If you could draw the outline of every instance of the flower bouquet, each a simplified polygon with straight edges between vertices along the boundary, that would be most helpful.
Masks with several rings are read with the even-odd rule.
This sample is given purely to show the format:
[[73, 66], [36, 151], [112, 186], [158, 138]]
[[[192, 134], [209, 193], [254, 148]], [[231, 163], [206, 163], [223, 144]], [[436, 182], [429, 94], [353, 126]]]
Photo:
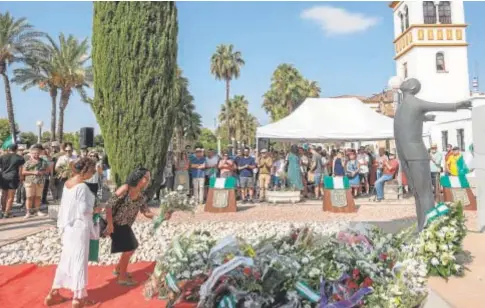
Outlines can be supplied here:
[[190, 212], [194, 213], [196, 204], [195, 199], [186, 195], [183, 191], [183, 187], [180, 185], [177, 191], [166, 192], [161, 196], [160, 201], [160, 208], [159, 214], [154, 220], [154, 230], [157, 230], [165, 219], [166, 213], [172, 213], [178, 211]]
[[[242, 239], [231, 236], [217, 241], [209, 234], [196, 233], [175, 238], [170, 247], [158, 261], [151, 279], [146, 287], [146, 296], [151, 297], [157, 294], [169, 300], [169, 305], [183, 301], [196, 302], [198, 307], [313, 308], [340, 308], [363, 307], [406, 308], [419, 306], [427, 296], [427, 276], [435, 271], [445, 275], [459, 274], [454, 256], [460, 251], [465, 229], [462, 206], [448, 204], [446, 213], [429, 222], [426, 229], [417, 236], [414, 226], [396, 234], [387, 234], [375, 226], [359, 225], [330, 236], [317, 234], [308, 228], [294, 229], [288, 234], [259, 239], [250, 243]], [[437, 245], [428, 249], [431, 244]]]

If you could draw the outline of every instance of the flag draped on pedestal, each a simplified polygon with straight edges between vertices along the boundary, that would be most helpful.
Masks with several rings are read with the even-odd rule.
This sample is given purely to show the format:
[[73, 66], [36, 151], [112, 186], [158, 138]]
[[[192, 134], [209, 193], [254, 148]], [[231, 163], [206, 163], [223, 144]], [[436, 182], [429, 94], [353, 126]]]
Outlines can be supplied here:
[[209, 184], [210, 188], [223, 189], [234, 189], [236, 186], [236, 178], [232, 177], [224, 178], [218, 178], [212, 177], [211, 179], [210, 177], [210, 182]]
[[453, 176], [443, 175], [445, 176], [441, 176], [440, 182], [442, 187], [447, 188], [470, 188], [469, 182], [468, 181], [466, 177], [466, 175]]
[[349, 181], [347, 177], [335, 177], [325, 176], [324, 179], [324, 188], [327, 189], [331, 190], [336, 189], [349, 189], [350, 187]]

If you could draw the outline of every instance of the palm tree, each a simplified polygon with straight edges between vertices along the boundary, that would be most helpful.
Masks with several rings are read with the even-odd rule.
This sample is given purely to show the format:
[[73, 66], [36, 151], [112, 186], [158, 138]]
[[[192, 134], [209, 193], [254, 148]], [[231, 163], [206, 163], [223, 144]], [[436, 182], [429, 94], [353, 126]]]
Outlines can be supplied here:
[[175, 117], [175, 137], [177, 141], [177, 148], [180, 152], [182, 150], [186, 141], [189, 140], [193, 141], [197, 139], [201, 131], [201, 116], [195, 111], [194, 98], [188, 90], [188, 80], [184, 77], [180, 68], [178, 68], [177, 73], [176, 93], [177, 107], [177, 111]]
[[5, 88], [7, 111], [11, 135], [15, 137], [16, 129], [14, 111], [9, 78], [7, 74], [7, 66], [15, 62], [21, 62], [33, 55], [40, 44], [40, 38], [45, 34], [34, 30], [32, 25], [27, 22], [26, 18], [22, 18], [16, 19], [8, 13], [0, 13], [0, 74], [3, 79]]
[[51, 126], [50, 141], [56, 140], [56, 119], [58, 87], [57, 88], [56, 83], [58, 76], [53, 65], [53, 59], [50, 53], [44, 48], [44, 52], [40, 53], [27, 61], [26, 62], [26, 67], [15, 69], [14, 72], [15, 77], [12, 81], [23, 86], [21, 89], [25, 91], [33, 87], [37, 87], [43, 91], [47, 91], [51, 98]]
[[240, 70], [242, 66], [244, 66], [245, 62], [242, 58], [241, 52], [237, 51], [233, 51], [234, 47], [232, 44], [226, 45], [222, 44], [217, 46], [216, 51], [211, 58], [211, 65], [210, 70], [217, 80], [224, 80], [226, 83], [226, 102], [229, 101], [230, 93], [230, 84], [231, 80], [239, 78], [240, 74]]
[[59, 43], [57, 43], [49, 36], [47, 37], [49, 43], [47, 48], [52, 58], [55, 78], [54, 79], [54, 85], [60, 89], [59, 116], [57, 130], [57, 135], [59, 142], [63, 141], [64, 116], [67, 105], [74, 89], [84, 101], [88, 101], [87, 95], [84, 88], [92, 86], [92, 68], [85, 65], [90, 58], [88, 51], [89, 47], [88, 40], [79, 41], [72, 34], [66, 38], [62, 32], [59, 36]]
[[289, 64], [280, 64], [273, 74], [272, 79], [271, 87], [263, 96], [263, 107], [267, 113], [269, 113], [273, 121], [277, 121], [291, 113], [308, 97], [319, 97], [321, 90], [317, 82], [305, 79], [296, 68]]
[[249, 104], [246, 98], [242, 95], [236, 95], [222, 106], [218, 117], [220, 124], [220, 133], [227, 133], [229, 139], [234, 138], [239, 141], [245, 141], [244, 137], [249, 124], [253, 123], [253, 117], [249, 114], [248, 109]]

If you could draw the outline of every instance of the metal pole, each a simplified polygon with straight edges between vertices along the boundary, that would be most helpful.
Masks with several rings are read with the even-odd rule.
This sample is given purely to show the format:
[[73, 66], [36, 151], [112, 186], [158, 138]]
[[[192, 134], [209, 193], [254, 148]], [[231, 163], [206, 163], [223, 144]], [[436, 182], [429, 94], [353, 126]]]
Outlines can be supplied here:
[[42, 131], [42, 126], [39, 126], [38, 135], [38, 142], [40, 145], [41, 141]]

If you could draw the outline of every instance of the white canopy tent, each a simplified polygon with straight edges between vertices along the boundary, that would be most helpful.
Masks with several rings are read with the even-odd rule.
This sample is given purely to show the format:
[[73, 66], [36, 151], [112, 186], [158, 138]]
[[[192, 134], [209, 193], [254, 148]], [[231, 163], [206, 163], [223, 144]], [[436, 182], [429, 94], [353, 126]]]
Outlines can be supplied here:
[[363, 102], [356, 98], [307, 98], [294, 112], [279, 121], [257, 128], [256, 137], [282, 141], [319, 142], [348, 141], [373, 141], [390, 139], [394, 139], [393, 126], [393, 119], [378, 113], [366, 106]]

